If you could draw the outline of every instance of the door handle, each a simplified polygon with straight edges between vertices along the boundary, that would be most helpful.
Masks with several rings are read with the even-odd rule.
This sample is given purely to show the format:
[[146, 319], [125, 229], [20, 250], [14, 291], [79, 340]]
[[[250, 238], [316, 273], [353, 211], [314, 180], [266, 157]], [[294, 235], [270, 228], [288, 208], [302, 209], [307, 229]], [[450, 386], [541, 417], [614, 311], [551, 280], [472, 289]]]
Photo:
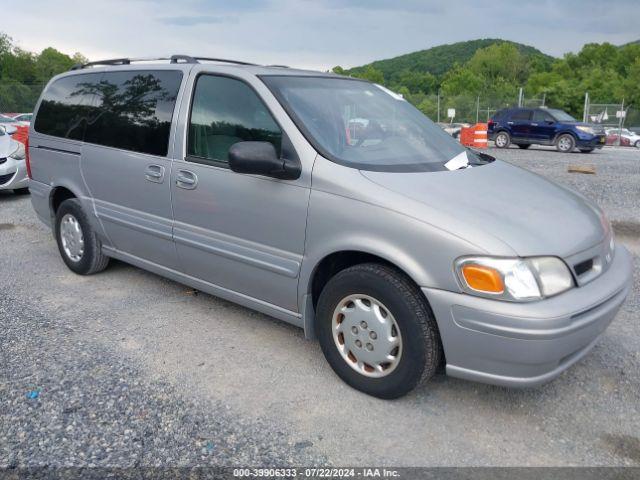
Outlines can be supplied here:
[[515, 123], [512, 121], [507, 122], [508, 125], [512, 125]]
[[147, 166], [147, 168], [145, 172], [145, 176], [146, 180], [151, 182], [158, 183], [163, 183], [164, 178], [165, 168], [159, 165], [152, 164]]
[[187, 189], [191, 190], [196, 188], [198, 181], [197, 175], [191, 171], [185, 170], [179, 170], [176, 177], [176, 186], [180, 188]]
[[531, 126], [538, 126], [538, 123], [531, 123]]

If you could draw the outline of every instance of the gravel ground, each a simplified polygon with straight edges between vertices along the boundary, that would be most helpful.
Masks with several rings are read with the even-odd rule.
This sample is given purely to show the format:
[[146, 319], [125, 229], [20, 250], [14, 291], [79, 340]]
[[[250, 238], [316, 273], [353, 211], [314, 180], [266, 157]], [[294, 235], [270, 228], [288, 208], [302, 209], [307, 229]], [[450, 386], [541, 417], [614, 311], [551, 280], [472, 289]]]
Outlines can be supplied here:
[[281, 427], [263, 419], [252, 419], [234, 414], [230, 405], [217, 401], [203, 402], [185, 392], [179, 392], [166, 383], [146, 378], [135, 365], [83, 336], [63, 318], [40, 311], [12, 293], [0, 296], [0, 328], [2, 332], [2, 372], [0, 390], [3, 400], [0, 415], [0, 467], [46, 466], [53, 467], [159, 467], [206, 466], [315, 464], [325, 460], [306, 452], [307, 443], [293, 443]]
[[[552, 147], [533, 146], [526, 150], [515, 147], [507, 149], [489, 149], [490, 153], [500, 159], [524, 167], [580, 192], [600, 205], [615, 222], [629, 222], [640, 223], [640, 148], [606, 148], [587, 154], [577, 152], [570, 154], [559, 153]], [[566, 171], [570, 165], [595, 167], [596, 175], [573, 173]]]
[[[561, 155], [551, 151], [490, 150], [497, 157], [541, 173], [578, 190], [600, 203], [615, 221], [619, 239], [634, 251], [635, 275], [633, 293], [591, 354], [553, 382], [537, 389], [512, 390], [457, 380], [439, 374], [433, 381], [404, 398], [392, 402], [374, 399], [348, 388], [329, 370], [316, 343], [304, 340], [301, 330], [205, 294], [195, 294], [187, 287], [115, 261], [105, 272], [91, 277], [76, 276], [63, 265], [49, 231], [37, 221], [27, 198], [0, 192], [0, 467], [54, 465], [125, 467], [135, 465], [307, 465], [311, 464], [416, 466], [483, 465], [640, 465], [640, 334], [637, 327], [640, 308], [640, 249], [637, 232], [638, 221], [640, 152], [608, 150], [587, 155]], [[595, 164], [597, 175], [567, 174], [567, 164]]]

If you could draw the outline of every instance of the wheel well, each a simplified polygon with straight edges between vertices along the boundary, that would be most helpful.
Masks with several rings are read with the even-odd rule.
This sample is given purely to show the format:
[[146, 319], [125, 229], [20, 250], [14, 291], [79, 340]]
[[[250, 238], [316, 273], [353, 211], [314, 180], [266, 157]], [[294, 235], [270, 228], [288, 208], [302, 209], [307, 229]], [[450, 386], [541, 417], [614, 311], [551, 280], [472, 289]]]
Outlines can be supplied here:
[[50, 202], [51, 212], [54, 217], [61, 203], [68, 199], [77, 197], [71, 191], [64, 187], [56, 187], [53, 191], [51, 195]]
[[577, 142], [578, 139], [576, 134], [570, 131], [562, 131], [556, 135], [553, 141], [554, 145], [556, 143], [559, 138], [563, 135], [569, 135], [574, 138], [574, 142]]
[[387, 265], [400, 271], [406, 275], [404, 271], [392, 263], [385, 259], [376, 255], [359, 251], [341, 251], [329, 255], [322, 260], [316, 268], [312, 278], [311, 287], [312, 300], [314, 309], [317, 305], [319, 297], [324, 287], [330, 279], [340, 271], [358, 264], [367, 263], [377, 263]]

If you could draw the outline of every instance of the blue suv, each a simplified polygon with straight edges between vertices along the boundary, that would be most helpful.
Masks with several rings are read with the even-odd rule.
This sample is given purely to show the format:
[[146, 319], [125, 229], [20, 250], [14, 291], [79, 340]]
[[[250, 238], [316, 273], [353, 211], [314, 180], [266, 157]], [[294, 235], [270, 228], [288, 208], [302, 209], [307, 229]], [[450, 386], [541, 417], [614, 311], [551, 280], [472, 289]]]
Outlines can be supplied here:
[[488, 122], [488, 135], [498, 148], [508, 148], [512, 143], [526, 150], [531, 144], [550, 145], [555, 145], [556, 149], [563, 153], [570, 153], [577, 147], [582, 153], [588, 153], [605, 145], [606, 137], [604, 128], [580, 122], [562, 110], [542, 108], [512, 108], [498, 111]]

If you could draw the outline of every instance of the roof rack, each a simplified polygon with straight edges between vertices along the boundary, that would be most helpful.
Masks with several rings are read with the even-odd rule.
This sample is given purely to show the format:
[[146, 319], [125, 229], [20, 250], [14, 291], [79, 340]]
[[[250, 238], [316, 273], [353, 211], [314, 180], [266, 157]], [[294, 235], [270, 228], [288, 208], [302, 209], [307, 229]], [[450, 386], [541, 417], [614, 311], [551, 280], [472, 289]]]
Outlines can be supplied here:
[[202, 57], [196, 57], [185, 55], [176, 54], [169, 57], [143, 58], [123, 58], [100, 60], [72, 66], [70, 70], [80, 70], [89, 67], [104, 65], [128, 65], [134, 62], [139, 62], [161, 60], [167, 60], [172, 64], [184, 63], [187, 64], [197, 64], [201, 61], [208, 61], [249, 66], [257, 66], [257, 64], [241, 61], [229, 59]]

